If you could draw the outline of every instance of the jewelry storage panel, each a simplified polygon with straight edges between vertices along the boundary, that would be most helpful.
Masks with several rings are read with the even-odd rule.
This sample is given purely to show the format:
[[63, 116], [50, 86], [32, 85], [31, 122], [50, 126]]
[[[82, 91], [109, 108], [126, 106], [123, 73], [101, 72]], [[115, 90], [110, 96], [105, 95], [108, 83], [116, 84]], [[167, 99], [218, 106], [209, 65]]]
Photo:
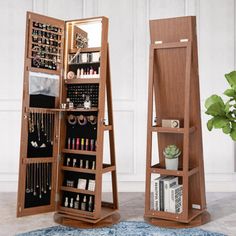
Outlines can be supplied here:
[[31, 40], [31, 44], [29, 48], [29, 58], [31, 58], [31, 67], [50, 70], [58, 70], [58, 64], [62, 63], [61, 62], [61, 56], [60, 56], [62, 49], [62, 28], [54, 24], [47, 24], [43, 22], [40, 22], [36, 20], [32, 20], [31, 23], [31, 30], [30, 34]]
[[39, 206], [50, 205], [51, 198], [52, 182], [51, 183], [52, 175], [52, 164], [47, 162], [48, 163], [35, 162], [26, 165], [26, 170], [25, 197], [25, 208], [37, 207]]
[[47, 157], [52, 157], [53, 155], [53, 143], [55, 134], [54, 133], [55, 114], [47, 111], [43, 111], [31, 110], [28, 113], [28, 141], [27, 156], [28, 158]]
[[71, 108], [81, 108], [90, 109], [91, 107], [98, 108], [99, 90], [99, 85], [95, 84], [68, 84], [67, 87], [67, 102], [72, 103]]

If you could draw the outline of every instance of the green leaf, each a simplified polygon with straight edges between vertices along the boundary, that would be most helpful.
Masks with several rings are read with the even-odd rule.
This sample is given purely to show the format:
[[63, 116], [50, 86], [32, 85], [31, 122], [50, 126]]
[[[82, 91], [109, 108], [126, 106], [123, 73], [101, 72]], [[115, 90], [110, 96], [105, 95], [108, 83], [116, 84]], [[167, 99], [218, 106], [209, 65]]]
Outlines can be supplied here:
[[219, 103], [216, 103], [212, 104], [212, 105], [208, 107], [207, 111], [205, 113], [209, 115], [216, 116], [225, 116], [224, 106], [223, 106]]
[[221, 97], [217, 95], [214, 95], [210, 96], [210, 97], [206, 99], [205, 104], [206, 109], [207, 109], [214, 104], [219, 103], [220, 106], [224, 107], [224, 103]]
[[225, 105], [225, 108], [224, 109], [227, 115], [230, 111], [230, 106], [231, 108], [230, 101], [227, 101]]
[[233, 89], [236, 90], [236, 71], [233, 71], [227, 74], [225, 74], [225, 76], [228, 82]]
[[236, 129], [232, 129], [230, 133], [231, 138], [235, 141], [236, 141]]
[[222, 128], [222, 130], [225, 134], [229, 134], [231, 131], [230, 123], [226, 123], [228, 124]]
[[208, 119], [207, 126], [207, 127], [210, 132], [213, 128], [213, 124], [214, 118], [213, 118], [209, 120]]
[[228, 89], [223, 93], [227, 96], [230, 97], [234, 97], [236, 94], [235, 90], [233, 89]]
[[213, 124], [214, 128], [222, 128], [228, 124], [228, 120], [222, 117], [215, 117], [213, 121]]
[[232, 129], [236, 130], [236, 122], [232, 122], [231, 121]]

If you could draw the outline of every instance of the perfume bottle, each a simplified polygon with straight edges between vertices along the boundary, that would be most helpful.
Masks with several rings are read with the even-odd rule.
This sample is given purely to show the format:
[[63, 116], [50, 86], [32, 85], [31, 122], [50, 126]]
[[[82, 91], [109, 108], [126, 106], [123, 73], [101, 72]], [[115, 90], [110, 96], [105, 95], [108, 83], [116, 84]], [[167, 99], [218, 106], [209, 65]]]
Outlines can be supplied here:
[[77, 161], [74, 157], [73, 162], [73, 167], [76, 167], [76, 163]]
[[76, 199], [74, 203], [74, 207], [75, 209], [79, 209], [80, 199], [79, 195], [78, 193]]
[[73, 208], [74, 203], [74, 199], [72, 198], [71, 197], [70, 204], [70, 208]]
[[66, 165], [69, 166], [70, 166], [70, 158], [67, 158], [67, 160]]
[[67, 207], [68, 207], [68, 203], [69, 205], [68, 201], [68, 197], [65, 197], [65, 199], [64, 206]]
[[93, 205], [92, 196], [90, 196], [89, 199], [88, 207], [88, 211], [92, 212], [93, 210]]
[[83, 168], [83, 160], [81, 158], [80, 163], [80, 168]]
[[86, 162], [85, 168], [88, 169], [89, 167], [89, 161], [87, 159]]
[[91, 103], [90, 98], [87, 94], [84, 102], [84, 109], [91, 109]]
[[86, 211], [86, 209], [87, 201], [86, 196], [84, 196], [83, 201], [81, 204], [81, 210]]

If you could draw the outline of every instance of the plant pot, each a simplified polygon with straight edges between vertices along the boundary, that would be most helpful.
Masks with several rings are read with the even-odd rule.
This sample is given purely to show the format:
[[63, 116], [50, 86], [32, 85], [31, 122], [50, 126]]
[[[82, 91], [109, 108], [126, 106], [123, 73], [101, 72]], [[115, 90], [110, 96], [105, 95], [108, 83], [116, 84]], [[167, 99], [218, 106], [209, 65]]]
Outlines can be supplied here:
[[165, 163], [166, 169], [171, 170], [178, 170], [178, 157], [176, 158], [171, 158], [173, 159], [167, 158], [165, 158]]

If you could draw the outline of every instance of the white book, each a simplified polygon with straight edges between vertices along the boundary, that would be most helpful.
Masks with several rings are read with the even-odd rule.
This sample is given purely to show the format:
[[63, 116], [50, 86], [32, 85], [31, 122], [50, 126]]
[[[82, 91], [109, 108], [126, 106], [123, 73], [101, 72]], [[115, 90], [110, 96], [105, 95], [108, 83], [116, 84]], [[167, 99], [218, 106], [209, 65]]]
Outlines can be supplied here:
[[88, 190], [91, 191], [95, 191], [95, 180], [91, 180], [90, 178], [88, 185]]
[[159, 177], [155, 179], [154, 178], [153, 186], [154, 184], [153, 188], [154, 192], [153, 201], [153, 209], [159, 211], [160, 211], [160, 199], [161, 201], [160, 196], [160, 180], [164, 179], [165, 178], [167, 177], [165, 176], [161, 176]]
[[85, 190], [86, 188], [87, 183], [87, 179], [78, 179], [78, 183], [77, 187], [78, 189], [82, 189]]
[[182, 211], [183, 199], [183, 187], [182, 185], [178, 185], [173, 187], [172, 187], [169, 189], [170, 193], [170, 207], [169, 212], [175, 213], [179, 213], [179, 215]]
[[164, 188], [164, 211], [169, 212], [170, 210], [170, 188], [175, 186], [178, 185], [178, 177], [172, 176], [170, 176], [168, 177], [163, 180]]

